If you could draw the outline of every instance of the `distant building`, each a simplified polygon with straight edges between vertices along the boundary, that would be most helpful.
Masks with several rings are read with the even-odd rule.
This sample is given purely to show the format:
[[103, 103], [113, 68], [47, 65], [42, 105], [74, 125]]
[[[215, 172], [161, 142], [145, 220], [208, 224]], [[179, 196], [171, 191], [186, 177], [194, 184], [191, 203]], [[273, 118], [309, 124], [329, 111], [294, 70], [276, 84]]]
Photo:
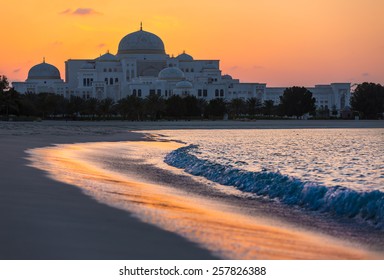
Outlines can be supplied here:
[[[220, 60], [196, 60], [190, 55], [184, 52], [176, 57], [172, 57], [166, 54], [163, 41], [157, 36], [141, 29], [127, 35], [120, 41], [117, 54], [114, 55], [108, 52], [95, 59], [70, 59], [65, 62], [65, 83], [60, 77], [60, 73], [56, 67], [44, 62], [31, 68], [26, 81], [12, 83], [16, 90], [22, 93], [29, 93], [52, 92], [69, 97], [74, 95], [86, 98], [111, 98], [116, 101], [127, 96], [132, 95], [144, 98], [150, 94], [157, 94], [166, 98], [173, 95], [191, 95], [208, 100], [216, 98], [222, 98], [229, 100], [236, 98], [246, 99], [256, 97], [262, 101], [273, 100], [275, 105], [281, 102], [279, 98], [283, 93], [286, 87], [266, 87], [266, 83], [242, 83], [228, 75], [222, 75], [219, 65]], [[316, 99], [316, 107], [332, 110], [336, 109], [339, 114], [349, 104], [350, 94], [350, 83], [333, 83], [329, 85], [318, 85], [308, 88]]]
[[68, 95], [68, 88], [66, 83], [61, 79], [59, 70], [54, 66], [45, 62], [44, 58], [43, 62], [32, 67], [29, 71], [27, 79], [25, 82], [13, 82], [12, 85], [15, 89], [17, 91], [21, 93], [32, 93], [51, 92], [64, 95]]

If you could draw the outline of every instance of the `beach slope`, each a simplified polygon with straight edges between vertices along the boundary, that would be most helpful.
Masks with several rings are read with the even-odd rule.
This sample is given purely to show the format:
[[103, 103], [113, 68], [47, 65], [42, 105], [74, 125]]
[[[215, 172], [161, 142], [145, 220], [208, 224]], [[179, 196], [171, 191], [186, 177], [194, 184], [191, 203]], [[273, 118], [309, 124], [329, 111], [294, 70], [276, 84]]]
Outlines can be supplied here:
[[0, 165], [0, 259], [209, 259], [213, 258], [209, 252], [175, 234], [161, 230], [154, 226], [143, 223], [132, 217], [130, 213], [101, 204], [82, 193], [78, 188], [55, 181], [47, 177], [43, 172], [28, 166], [25, 150], [30, 148], [46, 146], [52, 143], [58, 143], [98, 141], [134, 140], [138, 137], [130, 133], [125, 133], [113, 136], [72, 136], [69, 142], [67, 136], [62, 135], [56, 136], [38, 135], [1, 135], [0, 152], [1, 156]]

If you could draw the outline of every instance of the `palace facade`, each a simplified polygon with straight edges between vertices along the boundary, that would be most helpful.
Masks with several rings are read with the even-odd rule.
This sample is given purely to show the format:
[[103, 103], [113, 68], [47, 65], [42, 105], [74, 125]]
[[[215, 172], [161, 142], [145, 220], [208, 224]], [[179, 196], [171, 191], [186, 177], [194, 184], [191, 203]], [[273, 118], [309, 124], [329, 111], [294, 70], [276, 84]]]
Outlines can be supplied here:
[[[156, 35], [141, 29], [122, 38], [115, 55], [108, 52], [95, 59], [70, 59], [65, 62], [65, 81], [61, 79], [59, 70], [54, 66], [44, 61], [32, 67], [25, 82], [14, 82], [13, 86], [19, 93], [32, 93], [51, 92], [63, 95], [68, 98], [73, 95], [85, 98], [96, 98], [100, 99], [111, 98], [116, 101], [130, 95], [134, 95], [143, 98], [151, 94], [157, 94], [166, 98], [176, 94], [181, 96], [190, 95], [209, 100], [216, 98], [222, 98], [229, 100], [236, 98], [246, 99], [255, 97], [262, 101], [273, 100], [275, 105], [281, 102], [279, 98], [283, 93], [286, 87], [269, 87], [264, 83], [243, 83], [229, 75], [223, 75], [220, 66], [220, 60], [199, 60], [184, 52], [174, 58], [166, 53], [163, 41]], [[350, 93], [350, 83], [332, 83], [327, 85], [318, 85], [308, 88], [316, 99], [316, 107], [321, 108], [335, 109], [339, 112], [349, 105]]]

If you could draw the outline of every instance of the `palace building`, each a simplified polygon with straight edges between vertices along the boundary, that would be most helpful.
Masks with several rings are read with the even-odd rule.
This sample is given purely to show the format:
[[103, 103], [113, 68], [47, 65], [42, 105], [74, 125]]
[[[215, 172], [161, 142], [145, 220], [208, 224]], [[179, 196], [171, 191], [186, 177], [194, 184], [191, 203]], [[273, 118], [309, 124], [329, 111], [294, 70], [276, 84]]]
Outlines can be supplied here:
[[[230, 100], [236, 98], [248, 99], [254, 97], [262, 101], [273, 100], [275, 105], [281, 102], [279, 98], [283, 93], [286, 87], [267, 87], [265, 83], [241, 83], [240, 81], [222, 73], [219, 60], [199, 60], [184, 52], [174, 58], [166, 53], [163, 41], [156, 35], [141, 29], [131, 33], [121, 39], [116, 54], [106, 53], [97, 58], [83, 59], [70, 59], [65, 62], [65, 82], [61, 78], [59, 70], [54, 66], [45, 62], [31, 67], [26, 82], [14, 82], [13, 86], [19, 93], [32, 93], [51, 92], [69, 97], [78, 96], [85, 98], [96, 98], [100, 99], [111, 98], [116, 101], [130, 95], [134, 95], [143, 98], [151, 94], [157, 94], [166, 98], [176, 94], [182, 96], [191, 95], [208, 100], [219, 98]], [[327, 85], [318, 85], [308, 88], [316, 99], [316, 107], [321, 108], [335, 109], [339, 112], [349, 105], [350, 93], [350, 83], [332, 83]]]

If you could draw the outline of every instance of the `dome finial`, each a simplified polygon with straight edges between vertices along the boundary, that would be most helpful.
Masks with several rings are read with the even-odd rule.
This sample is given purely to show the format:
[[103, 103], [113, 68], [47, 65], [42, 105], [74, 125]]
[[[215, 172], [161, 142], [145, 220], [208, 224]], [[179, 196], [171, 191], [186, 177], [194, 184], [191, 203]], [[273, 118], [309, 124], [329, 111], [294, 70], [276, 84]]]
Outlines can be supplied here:
[[45, 63], [45, 57], [43, 57], [43, 63]]
[[142, 22], [140, 22], [140, 31], [142, 31]]

